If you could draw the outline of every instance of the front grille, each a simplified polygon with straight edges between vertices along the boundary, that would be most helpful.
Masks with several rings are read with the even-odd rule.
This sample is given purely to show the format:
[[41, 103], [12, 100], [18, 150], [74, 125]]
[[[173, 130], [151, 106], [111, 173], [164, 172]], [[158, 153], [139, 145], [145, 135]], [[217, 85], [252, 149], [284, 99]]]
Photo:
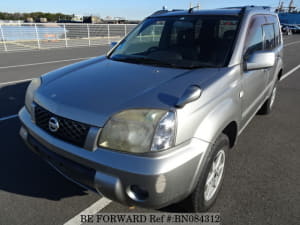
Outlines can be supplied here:
[[[58, 116], [50, 112], [38, 105], [36, 105], [35, 108], [35, 119], [37, 126], [38, 126], [47, 132], [51, 135], [67, 142], [74, 144], [78, 146], [83, 147], [90, 127], [88, 125], [75, 121]], [[59, 129], [55, 132], [50, 131], [49, 126], [49, 121], [51, 117], [55, 117], [58, 120], [59, 124]]]

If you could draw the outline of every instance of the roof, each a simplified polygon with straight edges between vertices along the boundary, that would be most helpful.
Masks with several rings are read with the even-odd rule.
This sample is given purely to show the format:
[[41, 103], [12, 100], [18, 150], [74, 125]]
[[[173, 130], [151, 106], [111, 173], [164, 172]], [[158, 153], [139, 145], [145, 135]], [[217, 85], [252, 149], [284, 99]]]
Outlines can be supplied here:
[[241, 10], [239, 9], [212, 9], [208, 10], [193, 10], [193, 11], [189, 13], [189, 10], [180, 10], [168, 11], [164, 11], [162, 10], [155, 13], [148, 17], [155, 17], [160, 16], [158, 17], [173, 16], [180, 16], [199, 15], [237, 15], [239, 14]]
[[226, 15], [230, 16], [230, 15], [234, 16], [238, 15], [242, 12], [243, 8], [246, 12], [256, 10], [262, 11], [270, 13], [270, 7], [262, 6], [242, 6], [240, 7], [235, 7], [219, 9], [196, 10], [175, 10], [169, 11], [165, 10], [161, 10], [154, 13], [150, 16], [148, 17], [155, 17], [176, 16], [180, 16], [199, 15]]

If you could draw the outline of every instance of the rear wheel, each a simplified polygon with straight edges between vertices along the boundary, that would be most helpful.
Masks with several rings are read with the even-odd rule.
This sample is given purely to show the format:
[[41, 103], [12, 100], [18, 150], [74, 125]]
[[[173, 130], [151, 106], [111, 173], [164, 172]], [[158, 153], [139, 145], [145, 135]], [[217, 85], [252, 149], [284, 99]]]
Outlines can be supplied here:
[[228, 152], [229, 146], [229, 140], [227, 136], [222, 133], [217, 139], [214, 144], [207, 158], [206, 163], [203, 169], [203, 172], [200, 177], [197, 185], [195, 189], [192, 193], [187, 200], [192, 211], [196, 212], [207, 211], [214, 203], [221, 188], [222, 183], [224, 178], [225, 168], [225, 164]]

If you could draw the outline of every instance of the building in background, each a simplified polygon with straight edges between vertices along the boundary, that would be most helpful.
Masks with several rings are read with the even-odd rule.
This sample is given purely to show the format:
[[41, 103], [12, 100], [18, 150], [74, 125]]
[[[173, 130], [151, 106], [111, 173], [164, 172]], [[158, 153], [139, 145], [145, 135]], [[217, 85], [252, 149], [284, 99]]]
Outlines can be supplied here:
[[100, 17], [94, 16], [84, 16], [83, 19], [83, 23], [87, 23], [98, 24], [102, 22], [102, 19]]
[[27, 17], [25, 20], [25, 22], [29, 23], [33, 23], [34, 21], [35, 20], [31, 17]]
[[123, 24], [127, 21], [126, 20], [124, 17], [113, 17], [107, 16], [107, 18], [106, 16], [104, 20], [103, 18], [103, 23], [110, 24]]
[[43, 17], [39, 18], [37, 22], [43, 23], [47, 23], [48, 22], [47, 18]]
[[72, 19], [71, 17], [71, 22], [81, 22], [82, 24], [83, 20], [83, 16], [79, 15], [73, 15]]

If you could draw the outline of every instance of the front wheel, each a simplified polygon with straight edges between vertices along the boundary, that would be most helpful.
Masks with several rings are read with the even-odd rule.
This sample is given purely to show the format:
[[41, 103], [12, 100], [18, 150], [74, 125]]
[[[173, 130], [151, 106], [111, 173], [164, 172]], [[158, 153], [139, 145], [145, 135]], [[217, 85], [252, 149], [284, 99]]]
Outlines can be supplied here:
[[191, 211], [198, 212], [207, 211], [214, 203], [220, 190], [224, 178], [225, 168], [225, 164], [228, 152], [229, 146], [229, 139], [225, 134], [221, 134], [214, 143], [212, 148], [207, 158], [206, 163], [203, 169], [203, 172], [199, 179], [198, 183], [195, 189], [189, 197], [188, 200], [189, 204], [191, 207]]

